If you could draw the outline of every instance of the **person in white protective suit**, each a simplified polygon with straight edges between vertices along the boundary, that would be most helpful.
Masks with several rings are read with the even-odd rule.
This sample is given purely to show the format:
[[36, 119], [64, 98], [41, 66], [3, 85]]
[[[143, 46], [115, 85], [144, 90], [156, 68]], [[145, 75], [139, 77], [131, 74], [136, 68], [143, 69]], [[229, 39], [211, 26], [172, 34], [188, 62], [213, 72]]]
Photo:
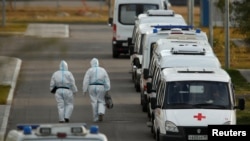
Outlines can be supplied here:
[[103, 119], [104, 114], [105, 116], [106, 105], [104, 97], [106, 92], [110, 90], [110, 80], [108, 74], [104, 68], [99, 66], [99, 62], [97, 58], [93, 58], [90, 62], [91, 67], [86, 71], [83, 81], [83, 92], [84, 96], [88, 91], [89, 96], [90, 96], [93, 113], [93, 121], [95, 122], [104, 120]]
[[52, 90], [56, 85], [57, 89], [55, 93], [55, 99], [57, 103], [58, 112], [59, 116], [59, 123], [69, 122], [71, 116], [73, 111], [74, 105], [74, 94], [78, 91], [77, 87], [75, 83], [75, 79], [73, 75], [68, 69], [68, 64], [65, 62], [67, 61], [62, 60], [60, 63], [59, 68], [60, 69], [55, 72], [54, 72], [51, 78], [50, 85], [50, 90]]

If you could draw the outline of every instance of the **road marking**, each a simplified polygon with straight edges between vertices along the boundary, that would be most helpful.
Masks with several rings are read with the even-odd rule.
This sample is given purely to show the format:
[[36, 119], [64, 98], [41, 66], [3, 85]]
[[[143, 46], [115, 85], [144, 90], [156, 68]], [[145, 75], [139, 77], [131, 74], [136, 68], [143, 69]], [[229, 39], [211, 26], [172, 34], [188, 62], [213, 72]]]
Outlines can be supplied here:
[[55, 38], [68, 38], [69, 36], [69, 25], [65, 24], [37, 24], [31, 23], [33, 24], [29, 24], [27, 29], [24, 34], [26, 36], [34, 36], [48, 38], [54, 37]]

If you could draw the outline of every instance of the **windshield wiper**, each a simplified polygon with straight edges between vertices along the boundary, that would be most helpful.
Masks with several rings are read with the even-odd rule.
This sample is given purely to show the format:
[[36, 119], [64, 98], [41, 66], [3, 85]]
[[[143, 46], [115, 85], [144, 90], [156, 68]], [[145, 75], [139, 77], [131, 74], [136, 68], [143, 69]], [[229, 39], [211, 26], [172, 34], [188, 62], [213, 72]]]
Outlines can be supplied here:
[[206, 108], [219, 109], [224, 109], [228, 108], [224, 105], [218, 105], [211, 103], [200, 103], [198, 104], [197, 104], [192, 105], [196, 108]]

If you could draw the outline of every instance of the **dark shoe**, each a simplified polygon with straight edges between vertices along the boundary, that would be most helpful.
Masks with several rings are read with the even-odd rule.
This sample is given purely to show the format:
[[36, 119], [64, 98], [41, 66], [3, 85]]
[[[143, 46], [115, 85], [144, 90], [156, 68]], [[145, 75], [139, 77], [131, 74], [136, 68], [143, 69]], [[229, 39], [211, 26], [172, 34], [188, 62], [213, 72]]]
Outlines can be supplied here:
[[64, 121], [59, 121], [59, 123], [64, 123]]
[[99, 114], [99, 121], [103, 121], [103, 114]]
[[65, 122], [68, 123], [69, 123], [69, 119], [65, 118]]

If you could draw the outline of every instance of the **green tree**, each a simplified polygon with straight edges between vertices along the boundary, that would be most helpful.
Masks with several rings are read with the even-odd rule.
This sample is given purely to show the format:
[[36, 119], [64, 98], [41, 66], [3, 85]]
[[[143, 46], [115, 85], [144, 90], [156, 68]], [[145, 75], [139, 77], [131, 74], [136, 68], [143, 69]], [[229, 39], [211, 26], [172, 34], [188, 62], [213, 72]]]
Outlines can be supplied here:
[[234, 5], [235, 16], [235, 20], [237, 23], [238, 28], [237, 28], [238, 30], [237, 31], [242, 34], [245, 35], [246, 38], [245, 38], [247, 42], [250, 42], [250, 1], [248, 0], [238, 0], [233, 3]]

